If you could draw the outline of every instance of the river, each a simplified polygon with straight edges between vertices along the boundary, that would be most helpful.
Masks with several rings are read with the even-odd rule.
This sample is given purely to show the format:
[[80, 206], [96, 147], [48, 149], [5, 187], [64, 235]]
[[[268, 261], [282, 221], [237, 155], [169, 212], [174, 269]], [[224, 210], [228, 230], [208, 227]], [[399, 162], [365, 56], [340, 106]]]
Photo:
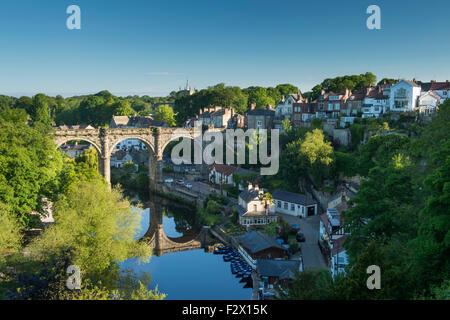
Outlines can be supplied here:
[[[217, 255], [206, 252], [202, 249], [192, 250], [165, 254], [159, 257], [154, 255], [148, 263], [138, 262], [138, 258], [128, 259], [120, 264], [122, 269], [130, 269], [138, 273], [143, 271], [151, 274], [152, 281], [149, 288], [153, 289], [157, 285], [160, 292], [167, 294], [166, 300], [247, 300], [251, 298], [252, 288], [243, 288], [245, 284], [240, 282], [231, 272], [229, 263], [223, 261], [222, 255]], [[191, 225], [183, 209], [169, 209], [164, 205], [165, 213], [162, 217], [165, 234], [170, 237], [179, 237], [183, 235], [182, 230]], [[137, 210], [137, 214], [142, 214], [141, 229], [135, 237], [140, 238], [147, 232], [150, 222], [150, 208]]]

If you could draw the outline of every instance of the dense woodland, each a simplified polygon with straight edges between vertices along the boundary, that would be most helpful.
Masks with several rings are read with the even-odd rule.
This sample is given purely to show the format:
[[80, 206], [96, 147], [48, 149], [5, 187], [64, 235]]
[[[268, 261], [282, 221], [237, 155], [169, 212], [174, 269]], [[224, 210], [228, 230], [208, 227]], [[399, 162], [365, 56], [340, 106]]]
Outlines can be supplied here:
[[[267, 96], [268, 88], [246, 89], [218, 85], [192, 95], [174, 99], [137, 97], [118, 98], [105, 91], [85, 97], [54, 98], [39, 94], [31, 98], [0, 97], [0, 299], [162, 299], [164, 295], [147, 289], [148, 277], [138, 277], [131, 273], [119, 273], [117, 262], [134, 255], [149, 259], [150, 253], [146, 246], [133, 241], [131, 236], [139, 223], [135, 215], [130, 213], [131, 206], [121, 190], [111, 190], [98, 172], [98, 158], [95, 150], [91, 149], [75, 159], [64, 158], [56, 149], [51, 137], [52, 124], [89, 123], [95, 125], [107, 125], [112, 114], [148, 114], [154, 103], [174, 101], [178, 119], [182, 110], [188, 117], [200, 106], [219, 104], [245, 109], [249, 101], [259, 101], [259, 107], [276, 100], [280, 96]], [[332, 280], [327, 272], [315, 271], [299, 273], [292, 289], [281, 295], [284, 299], [448, 299], [450, 286], [450, 100], [446, 101], [431, 122], [414, 115], [403, 114], [397, 121], [387, 115], [384, 119], [362, 120], [351, 126], [352, 144], [346, 147], [335, 144], [322, 130], [321, 121], [314, 121], [312, 127], [296, 129], [286, 126], [286, 131], [280, 138], [282, 154], [279, 174], [263, 179], [262, 184], [270, 190], [277, 188], [301, 192], [310, 187], [331, 192], [323, 182], [330, 179], [337, 185], [342, 178], [357, 175], [363, 176], [361, 188], [344, 215], [345, 228], [351, 232], [344, 245], [351, 257], [347, 274]], [[29, 230], [40, 225], [38, 216], [31, 212], [44, 212], [44, 198], [52, 201], [56, 223], [34, 238], [29, 237]], [[65, 291], [66, 267], [73, 263], [82, 268], [83, 286], [81, 291], [71, 292]], [[369, 291], [366, 287], [366, 267], [373, 264], [381, 266], [382, 290]], [[327, 88], [339, 91], [341, 82], [350, 85], [346, 77], [326, 81]], [[297, 88], [287, 85], [276, 87], [277, 95], [288, 93]], [[180, 101], [191, 101], [191, 109], [177, 109]], [[360, 80], [352, 81], [355, 88], [375, 79]], [[118, 182], [127, 180], [117, 177]]]

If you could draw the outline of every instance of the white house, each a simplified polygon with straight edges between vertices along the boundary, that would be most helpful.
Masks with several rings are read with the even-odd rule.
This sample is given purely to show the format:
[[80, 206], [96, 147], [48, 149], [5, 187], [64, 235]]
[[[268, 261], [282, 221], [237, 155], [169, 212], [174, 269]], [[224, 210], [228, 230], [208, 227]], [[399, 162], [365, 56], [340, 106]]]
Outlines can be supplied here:
[[329, 256], [331, 268], [331, 272], [333, 276], [344, 271], [345, 266], [348, 265], [348, 259], [346, 251], [342, 244], [347, 236], [347, 234], [344, 229], [343, 220], [341, 215], [342, 211], [347, 210], [347, 203], [343, 202], [335, 208], [328, 208], [326, 213], [325, 213], [320, 216], [319, 238], [319, 243], [329, 252]]
[[440, 96], [443, 100], [448, 99], [450, 98], [450, 83], [449, 79], [444, 82], [439, 82], [432, 80], [432, 81], [427, 83], [417, 82], [417, 83], [421, 85], [422, 91], [423, 92], [425, 92], [432, 91]]
[[331, 265], [330, 267], [332, 276], [334, 277], [338, 274], [343, 273], [345, 273], [345, 267], [349, 264], [348, 259], [348, 255], [344, 247], [343, 248], [343, 244], [347, 235], [345, 235], [331, 243], [331, 257], [330, 259]]
[[65, 153], [72, 159], [82, 154], [86, 150], [92, 146], [90, 144], [84, 145], [85, 144], [79, 145], [76, 141], [74, 145], [65, 144], [61, 146], [61, 150], [64, 154]]
[[116, 150], [123, 149], [121, 150], [130, 149], [132, 146], [134, 149], [143, 150], [147, 150], [147, 146], [141, 140], [137, 139], [127, 139], [118, 143], [115, 147]]
[[303, 102], [303, 98], [301, 94], [301, 92], [297, 93], [299, 94], [288, 94], [286, 98], [283, 94], [281, 101], [276, 104], [275, 109], [275, 116], [279, 118], [288, 118], [290, 119], [292, 114], [293, 108], [293, 104]]
[[[254, 173], [249, 170], [238, 167], [231, 166], [223, 164], [214, 163], [214, 164], [210, 166], [209, 171], [209, 181], [215, 184], [224, 184], [236, 186], [233, 180], [233, 174], [248, 175]], [[243, 190], [242, 184], [239, 184], [239, 190]]]
[[378, 118], [383, 113], [388, 112], [390, 105], [390, 96], [383, 91], [383, 88], [380, 84], [380, 86], [368, 88], [367, 94], [364, 99], [364, 103], [361, 109], [362, 113], [362, 118], [371, 118], [373, 117]]
[[390, 111], [412, 111], [416, 109], [418, 101], [418, 97], [420, 96], [422, 90], [420, 85], [413, 81], [401, 80], [392, 86], [390, 92], [390, 96], [389, 103]]
[[233, 184], [233, 174], [237, 167], [229, 166], [230, 165], [220, 164], [214, 163], [214, 164], [210, 166], [209, 175], [209, 181], [215, 184]]
[[302, 217], [312, 216], [317, 214], [317, 202], [308, 194], [306, 195], [289, 192], [281, 190], [275, 190], [272, 195], [274, 199], [275, 205], [275, 211], [278, 213], [282, 213]]
[[250, 182], [247, 189], [243, 191], [239, 194], [237, 210], [239, 215], [239, 220], [240, 224], [245, 226], [258, 225], [265, 225], [269, 224], [273, 222], [277, 222], [279, 218], [275, 212], [275, 208], [273, 204], [268, 204], [268, 209], [266, 213], [265, 203], [262, 198], [264, 191], [258, 187], [258, 185], [253, 186]]
[[122, 168], [124, 164], [128, 162], [132, 162], [133, 160], [130, 154], [122, 150], [118, 150], [111, 156], [110, 161], [110, 165], [111, 167]]
[[441, 104], [444, 100], [438, 94], [431, 90], [426, 92], [422, 92], [418, 99], [418, 105], [417, 110], [421, 113], [430, 114], [436, 112], [436, 110], [437, 106]]

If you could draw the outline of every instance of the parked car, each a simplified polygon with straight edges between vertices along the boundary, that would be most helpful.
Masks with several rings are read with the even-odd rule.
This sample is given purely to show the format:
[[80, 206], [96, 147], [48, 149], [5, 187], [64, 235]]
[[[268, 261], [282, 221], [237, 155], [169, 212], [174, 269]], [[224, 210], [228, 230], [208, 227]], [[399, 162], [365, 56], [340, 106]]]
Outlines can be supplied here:
[[299, 242], [305, 242], [306, 239], [305, 238], [304, 234], [300, 232], [298, 232], [296, 236], [296, 240]]
[[192, 184], [190, 183], [186, 183], [185, 186], [190, 189], [191, 187], [192, 189]]
[[173, 183], [174, 180], [171, 178], [167, 178], [169, 179], [165, 179], [164, 182], [167, 183]]
[[176, 183], [182, 185], [184, 184], [184, 180], [182, 179], [178, 179], [180, 180], [176, 180]]
[[300, 228], [298, 224], [292, 224], [291, 226], [296, 232], [300, 231]]

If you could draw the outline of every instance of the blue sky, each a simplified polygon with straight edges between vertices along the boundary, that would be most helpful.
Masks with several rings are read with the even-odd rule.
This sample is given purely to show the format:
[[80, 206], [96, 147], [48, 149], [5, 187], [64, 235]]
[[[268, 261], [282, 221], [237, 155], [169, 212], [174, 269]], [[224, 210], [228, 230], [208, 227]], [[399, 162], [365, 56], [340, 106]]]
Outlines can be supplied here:
[[[446, 0], [326, 0], [303, 1], [263, 0], [193, 0], [189, 1], [113, 0], [1, 0], [0, 8], [0, 94], [17, 95], [43, 93], [69, 95], [97, 92], [106, 89], [117, 95], [133, 94], [159, 96], [184, 86], [188, 77], [193, 87], [200, 89], [220, 82], [245, 87], [252, 85], [274, 86], [280, 83], [291, 83], [306, 91], [325, 78], [341, 75], [374, 72], [379, 78], [386, 77], [428, 80], [450, 80], [450, 18], [450, 1]], [[72, 4], [80, 5], [81, 10], [82, 30], [68, 30], [66, 26], [66, 8]], [[381, 7], [381, 30], [366, 29], [366, 9], [372, 3]]]

